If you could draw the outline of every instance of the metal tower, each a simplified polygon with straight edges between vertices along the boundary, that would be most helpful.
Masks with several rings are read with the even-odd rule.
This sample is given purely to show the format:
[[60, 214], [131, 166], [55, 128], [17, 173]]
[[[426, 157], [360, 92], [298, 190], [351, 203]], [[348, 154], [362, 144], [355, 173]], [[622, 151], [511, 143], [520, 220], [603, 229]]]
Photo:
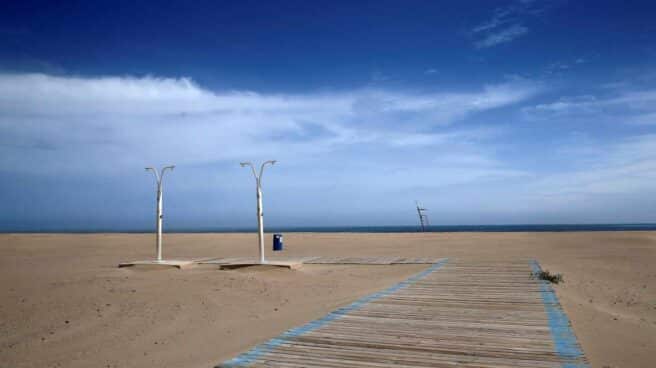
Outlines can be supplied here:
[[422, 232], [425, 232], [427, 227], [429, 226], [428, 218], [426, 214], [423, 212], [427, 211], [427, 209], [422, 207], [419, 203], [418, 201], [415, 201], [418, 215]]

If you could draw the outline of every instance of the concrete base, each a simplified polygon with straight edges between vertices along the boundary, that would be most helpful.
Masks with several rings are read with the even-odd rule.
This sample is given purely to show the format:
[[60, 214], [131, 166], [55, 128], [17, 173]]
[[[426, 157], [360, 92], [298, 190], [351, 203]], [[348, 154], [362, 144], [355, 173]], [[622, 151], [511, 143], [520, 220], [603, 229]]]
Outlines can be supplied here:
[[134, 266], [147, 267], [162, 268], [175, 267], [179, 269], [183, 269], [192, 266], [194, 263], [194, 261], [188, 260], [164, 260], [160, 261], [154, 260], [147, 260], [143, 261], [137, 261], [120, 263], [118, 267], [129, 267]]
[[299, 261], [266, 261], [266, 263], [248, 262], [235, 262], [233, 263], [220, 265], [221, 270], [247, 267], [256, 266], [266, 266], [288, 268], [286, 269], [295, 270], [301, 268], [303, 263]]

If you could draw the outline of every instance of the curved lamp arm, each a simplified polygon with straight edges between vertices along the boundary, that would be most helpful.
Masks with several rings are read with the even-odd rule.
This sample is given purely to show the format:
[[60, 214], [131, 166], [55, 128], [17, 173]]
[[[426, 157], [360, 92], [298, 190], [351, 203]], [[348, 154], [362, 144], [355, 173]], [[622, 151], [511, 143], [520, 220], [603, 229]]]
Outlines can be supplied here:
[[257, 182], [259, 179], [256, 172], [254, 167], [252, 163], [250, 162], [242, 162], [241, 161], [240, 166], [243, 167], [249, 166], [251, 169], [255, 179], [256, 179]]
[[164, 174], [167, 169], [171, 171], [173, 171], [175, 167], [175, 165], [168, 165], [170, 166], [166, 166], [161, 169], [160, 180], [163, 178]]
[[160, 176], [155, 168], [151, 167], [146, 167], [145, 170], [148, 171], [152, 171], [155, 177], [157, 183], [159, 186], [160, 180]]
[[260, 186], [262, 180], [263, 172], [265, 165], [269, 164], [273, 165], [278, 161], [276, 160], [270, 160], [263, 163], [262, 164], [260, 170], [260, 174], [258, 180], [259, 178]]

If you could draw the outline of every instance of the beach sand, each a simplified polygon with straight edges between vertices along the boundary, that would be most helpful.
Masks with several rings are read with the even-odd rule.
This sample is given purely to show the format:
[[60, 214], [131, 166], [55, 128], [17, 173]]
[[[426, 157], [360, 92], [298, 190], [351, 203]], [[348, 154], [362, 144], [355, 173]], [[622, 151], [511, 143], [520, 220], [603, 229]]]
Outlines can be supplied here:
[[[260, 267], [223, 271], [208, 265], [185, 269], [149, 270], [117, 267], [119, 262], [152, 258], [154, 251], [154, 237], [146, 234], [90, 234], [86, 235], [0, 234], [0, 367], [210, 367], [290, 328], [320, 317], [332, 310], [358, 298], [391, 285], [424, 269], [426, 265], [365, 266], [307, 265], [297, 271]], [[574, 330], [593, 367], [648, 367], [656, 364], [656, 232], [578, 232], [574, 233], [471, 233], [393, 234], [285, 233], [285, 256], [370, 256], [443, 257], [466, 259], [537, 259], [544, 269], [563, 274], [566, 282], [555, 287], [564, 309], [572, 321]], [[257, 256], [256, 234], [164, 234], [164, 258], [187, 258]], [[270, 255], [271, 234], [267, 234], [267, 251]]]

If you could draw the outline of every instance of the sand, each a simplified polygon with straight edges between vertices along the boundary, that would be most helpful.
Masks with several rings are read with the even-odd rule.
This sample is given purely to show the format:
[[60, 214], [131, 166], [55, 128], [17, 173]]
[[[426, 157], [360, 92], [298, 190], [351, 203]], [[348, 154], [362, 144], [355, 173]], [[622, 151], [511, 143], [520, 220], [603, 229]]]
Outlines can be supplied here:
[[[295, 271], [262, 267], [220, 271], [214, 266], [201, 266], [185, 270], [151, 270], [115, 267], [119, 262], [151, 258], [154, 252], [153, 236], [138, 234], [50, 235], [4, 234], [0, 239], [0, 367], [210, 367], [290, 328], [320, 317], [331, 310], [363, 296], [391, 285], [424, 269], [422, 265], [364, 266], [309, 265]], [[545, 269], [564, 274], [565, 284], [554, 286], [576, 334], [593, 367], [653, 367], [656, 352], [656, 232], [582, 232], [572, 233], [321, 234], [285, 233], [285, 256], [427, 256], [469, 259], [537, 259]], [[164, 257], [202, 258], [203, 257], [256, 256], [256, 236], [252, 234], [165, 234]]]

